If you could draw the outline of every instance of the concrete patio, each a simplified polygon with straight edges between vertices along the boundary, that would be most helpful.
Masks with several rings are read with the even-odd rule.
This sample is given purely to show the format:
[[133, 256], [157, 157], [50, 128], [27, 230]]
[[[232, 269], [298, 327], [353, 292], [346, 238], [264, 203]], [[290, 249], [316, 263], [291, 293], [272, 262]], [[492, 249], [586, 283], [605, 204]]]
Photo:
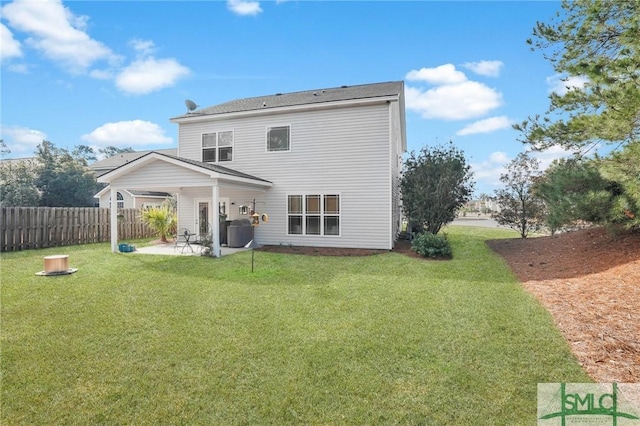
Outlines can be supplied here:
[[[189, 246], [176, 245], [172, 243], [157, 244], [149, 246], [137, 247], [133, 253], [144, 254], [166, 255], [181, 256], [200, 256], [203, 248], [200, 244], [192, 244]], [[224, 246], [221, 249], [221, 257], [239, 252], [249, 250], [243, 247], [237, 248], [232, 248]]]

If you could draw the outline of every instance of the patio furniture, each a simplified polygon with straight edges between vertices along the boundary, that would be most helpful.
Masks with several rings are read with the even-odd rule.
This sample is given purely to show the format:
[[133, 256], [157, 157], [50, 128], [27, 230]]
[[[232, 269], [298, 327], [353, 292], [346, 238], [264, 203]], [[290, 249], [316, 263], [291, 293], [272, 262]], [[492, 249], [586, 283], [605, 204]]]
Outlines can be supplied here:
[[174, 238], [175, 245], [174, 250], [181, 248], [181, 253], [185, 253], [184, 252], [187, 247], [193, 254], [194, 250], [190, 243], [196, 242], [194, 240], [197, 234], [193, 233], [187, 228], [180, 228], [180, 229]]

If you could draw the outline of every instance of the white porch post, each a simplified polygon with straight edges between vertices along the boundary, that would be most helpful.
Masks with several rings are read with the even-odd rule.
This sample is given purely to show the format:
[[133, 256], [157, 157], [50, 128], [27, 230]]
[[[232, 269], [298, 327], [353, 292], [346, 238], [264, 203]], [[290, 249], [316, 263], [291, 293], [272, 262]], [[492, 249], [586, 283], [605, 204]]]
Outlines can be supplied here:
[[114, 253], [118, 251], [118, 233], [117, 210], [117, 190], [112, 186], [110, 190], [110, 229], [111, 249]]
[[219, 187], [217, 181], [212, 188], [212, 210], [213, 216], [212, 237], [213, 245], [212, 250], [215, 257], [221, 257], [220, 238], [220, 231], [219, 208]]

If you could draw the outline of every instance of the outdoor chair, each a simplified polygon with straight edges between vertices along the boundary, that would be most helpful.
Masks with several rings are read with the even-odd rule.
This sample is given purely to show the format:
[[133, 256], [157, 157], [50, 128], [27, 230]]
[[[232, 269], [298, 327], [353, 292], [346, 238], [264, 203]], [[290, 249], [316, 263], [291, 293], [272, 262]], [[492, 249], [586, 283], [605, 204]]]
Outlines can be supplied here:
[[194, 234], [187, 228], [180, 228], [174, 238], [174, 250], [180, 249], [181, 253], [184, 253], [185, 249], [189, 249], [193, 253], [194, 251], [191, 245], [194, 241], [196, 234]]

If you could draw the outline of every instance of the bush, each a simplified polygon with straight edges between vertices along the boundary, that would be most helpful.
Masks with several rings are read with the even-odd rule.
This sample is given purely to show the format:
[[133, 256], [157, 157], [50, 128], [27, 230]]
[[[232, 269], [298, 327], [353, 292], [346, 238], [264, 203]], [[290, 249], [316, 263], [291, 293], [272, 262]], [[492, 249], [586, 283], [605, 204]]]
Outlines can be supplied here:
[[429, 232], [425, 232], [417, 235], [412, 242], [412, 249], [413, 251], [426, 257], [437, 258], [452, 258], [452, 251], [446, 235], [435, 235]]
[[150, 227], [160, 238], [163, 243], [167, 242], [167, 236], [171, 235], [170, 232], [174, 219], [174, 215], [169, 209], [162, 207], [154, 207], [141, 210], [141, 220]]

